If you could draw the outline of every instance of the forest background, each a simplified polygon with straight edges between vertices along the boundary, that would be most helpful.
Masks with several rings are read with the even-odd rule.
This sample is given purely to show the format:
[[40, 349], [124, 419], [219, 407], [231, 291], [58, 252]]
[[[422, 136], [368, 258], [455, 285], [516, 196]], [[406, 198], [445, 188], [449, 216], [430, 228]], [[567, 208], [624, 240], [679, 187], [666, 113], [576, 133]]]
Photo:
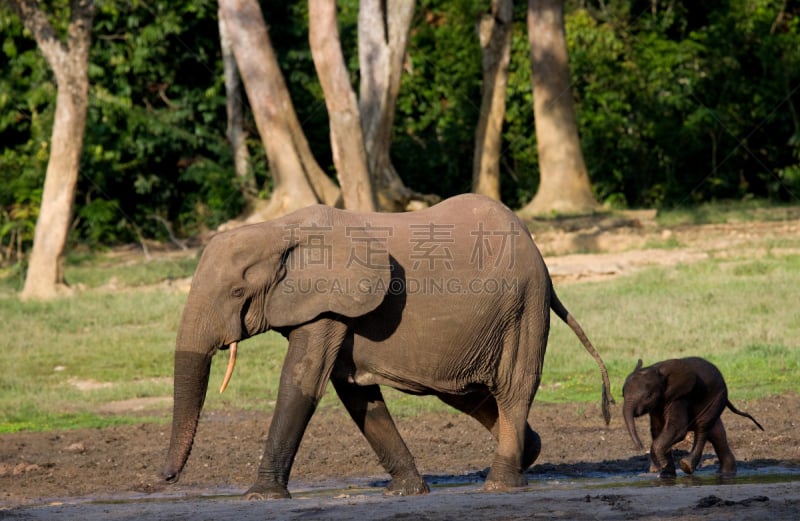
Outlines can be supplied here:
[[[765, 198], [775, 202], [800, 201], [800, 4], [789, 0], [596, 0], [566, 1], [565, 18], [571, 85], [581, 143], [594, 195], [607, 208], [668, 208], [715, 200]], [[226, 102], [216, 0], [132, 1], [97, 1], [89, 61], [90, 94], [85, 138], [69, 240], [71, 246], [102, 247], [149, 239], [195, 236], [241, 214], [245, 200], [226, 133]], [[490, 4], [483, 0], [418, 0], [414, 14], [393, 127], [392, 162], [406, 185], [417, 192], [445, 197], [471, 190], [473, 153], [481, 96], [481, 48], [475, 26]], [[24, 259], [32, 243], [48, 159], [56, 90], [52, 72], [16, 14], [0, 2], [0, 262], [24, 272]], [[261, 8], [299, 119], [316, 160], [331, 177], [335, 177], [325, 101], [309, 48], [307, 2], [262, 2]], [[502, 200], [514, 209], [523, 206], [537, 190], [539, 179], [524, 1], [515, 3], [513, 30], [500, 163]], [[357, 0], [340, 0], [338, 16], [342, 47], [354, 85], [358, 82]], [[251, 173], [263, 198], [272, 190], [269, 166], [251, 114], [246, 122]], [[50, 19], [56, 30], [64, 30], [68, 20]], [[43, 3], [58, 14], [59, 0]]]

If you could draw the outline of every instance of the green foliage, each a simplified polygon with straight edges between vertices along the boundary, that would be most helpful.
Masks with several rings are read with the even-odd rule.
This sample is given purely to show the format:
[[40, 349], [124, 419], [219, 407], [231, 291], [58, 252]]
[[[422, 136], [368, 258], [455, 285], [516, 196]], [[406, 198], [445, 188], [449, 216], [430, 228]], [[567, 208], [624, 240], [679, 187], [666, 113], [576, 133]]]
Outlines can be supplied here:
[[471, 191], [472, 150], [474, 145], [474, 130], [480, 110], [481, 53], [475, 27], [478, 14], [485, 8], [484, 2], [476, 0], [445, 1], [419, 1], [410, 36], [406, 72], [403, 77], [396, 112], [396, 125], [393, 140], [392, 156], [395, 166], [406, 184], [421, 192], [436, 193], [446, 196]]
[[[565, 19], [573, 95], [583, 151], [596, 195], [610, 207], [683, 207], [724, 199], [798, 200], [800, 185], [800, 7], [777, 0], [737, 0], [690, 3], [608, 0], [601, 2], [567, 2]], [[225, 134], [225, 99], [215, 1], [98, 1], [90, 60], [90, 105], [71, 235], [72, 245], [113, 245], [147, 238], [166, 239], [165, 219], [179, 236], [191, 236], [237, 215], [243, 207]], [[451, 195], [470, 190], [475, 128], [481, 100], [481, 55], [475, 25], [489, 5], [485, 0], [420, 0], [417, 5], [395, 118], [393, 162], [407, 185], [417, 191]], [[16, 15], [4, 3], [0, 8], [0, 220], [0, 264], [23, 260], [32, 240], [48, 157], [56, 87], [46, 62]], [[518, 208], [533, 197], [539, 182], [525, 3], [516, 3], [501, 162], [502, 195], [505, 203]], [[334, 174], [325, 106], [308, 45], [306, 2], [265, 2], [262, 7], [276, 53], [302, 125], [316, 157], [325, 171]], [[358, 80], [357, 27], [358, 1], [340, 0], [339, 15], [343, 50], [355, 86]], [[269, 192], [268, 168], [253, 120], [246, 121], [256, 182]], [[63, 2], [47, 3], [58, 36], [64, 37], [67, 9]]]
[[724, 3], [702, 3], [685, 6], [673, 2], [660, 4], [654, 13], [647, 2], [611, 1], [596, 9], [574, 9], [566, 16], [571, 68], [582, 144], [596, 192], [602, 200], [661, 207], [748, 196], [767, 197], [777, 200], [797, 200], [798, 124], [797, 116], [800, 36], [796, 6], [780, 15], [783, 2], [764, 0], [757, 2], [740, 0]]
[[2, 146], [0, 150], [0, 191], [0, 264], [19, 260], [32, 241], [35, 222], [38, 215], [48, 153], [49, 137], [53, 114], [51, 101], [56, 93], [43, 58], [32, 41], [13, 37], [22, 34], [23, 29], [18, 17], [0, 8], [0, 37], [2, 41], [2, 51], [8, 58], [0, 68], [0, 140]]
[[[77, 189], [73, 241], [91, 245], [124, 243], [142, 236], [165, 240], [166, 231], [155, 216], [171, 221], [179, 234], [188, 235], [213, 226], [237, 214], [243, 203], [234, 183], [229, 149], [225, 137], [225, 95], [222, 83], [215, 2], [128, 2], [100, 1], [94, 21], [89, 73], [91, 86], [85, 144]], [[0, 138], [6, 145], [0, 157], [0, 177], [5, 188], [0, 196], [0, 243], [7, 248], [19, 240], [24, 248], [29, 246], [44, 177], [54, 108], [55, 86], [47, 66], [35, 44], [12, 13], [1, 10], [3, 53], [9, 58], [0, 68]]]
[[[95, 21], [95, 42], [91, 59], [92, 102], [90, 106], [81, 193], [91, 210], [77, 213], [78, 227], [91, 243], [113, 243], [133, 239], [139, 234], [149, 237], [166, 238], [165, 230], [153, 217], [158, 216], [176, 224], [178, 233], [189, 234], [217, 224], [237, 213], [242, 203], [233, 181], [230, 152], [224, 136], [225, 104], [220, 62], [215, 2], [102, 3]], [[97, 204], [96, 199], [106, 199], [106, 204]]]

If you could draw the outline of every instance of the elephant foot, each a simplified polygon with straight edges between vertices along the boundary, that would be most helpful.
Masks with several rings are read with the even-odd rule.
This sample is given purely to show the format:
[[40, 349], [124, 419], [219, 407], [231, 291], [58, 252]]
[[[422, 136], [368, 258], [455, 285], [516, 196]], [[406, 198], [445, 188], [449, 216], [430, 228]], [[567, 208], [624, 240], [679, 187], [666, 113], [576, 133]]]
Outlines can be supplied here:
[[684, 458], [680, 460], [680, 466], [683, 472], [689, 475], [693, 474], [694, 470], [695, 470], [689, 458]]
[[393, 478], [384, 491], [384, 495], [395, 496], [424, 495], [430, 492], [429, 486], [427, 484], [419, 475], [414, 477], [406, 478]]
[[531, 429], [530, 428], [526, 434], [526, 442], [523, 457], [523, 462], [522, 467], [523, 471], [529, 468], [537, 459], [541, 451], [541, 438], [536, 432]]
[[666, 479], [674, 479], [676, 476], [676, 471], [674, 467], [664, 467], [666, 468], [662, 468], [659, 472], [659, 478]]
[[487, 491], [503, 491], [515, 488], [524, 487], [528, 485], [527, 479], [522, 472], [510, 472], [500, 473], [492, 469], [487, 477], [483, 488]]
[[278, 485], [267, 486], [256, 483], [243, 495], [243, 499], [250, 501], [258, 501], [280, 499], [291, 499], [291, 495], [285, 487]]

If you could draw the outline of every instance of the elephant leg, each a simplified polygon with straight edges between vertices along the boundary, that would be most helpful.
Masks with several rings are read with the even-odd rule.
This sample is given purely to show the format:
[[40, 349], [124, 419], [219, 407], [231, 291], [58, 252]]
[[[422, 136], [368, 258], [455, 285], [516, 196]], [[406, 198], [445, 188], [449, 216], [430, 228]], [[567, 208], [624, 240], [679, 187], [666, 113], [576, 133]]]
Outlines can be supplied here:
[[282, 369], [277, 400], [263, 455], [255, 482], [245, 494], [245, 498], [254, 500], [287, 498], [291, 497], [287, 488], [292, 465], [303, 435], [314, 411], [324, 392], [338, 350], [346, 333], [346, 325], [330, 320], [320, 320], [294, 330], [289, 335], [289, 345]]
[[[541, 447], [540, 437], [528, 426], [528, 415], [540, 382], [550, 326], [550, 314], [548, 308], [541, 309], [543, 315], [538, 313], [540, 302], [533, 291], [526, 296], [525, 311], [518, 322], [505, 330], [500, 358], [496, 366], [492, 381], [487, 386], [487, 390], [493, 397], [493, 403], [485, 407], [481, 414], [494, 419], [494, 413], [489, 407], [497, 408], [496, 417], [490, 430], [497, 439], [497, 446], [491, 468], [484, 484], [484, 490], [500, 490], [528, 485], [523, 471], [537, 458]], [[546, 271], [542, 276], [547, 277]]]
[[[474, 418], [486, 428], [497, 441], [499, 438], [498, 413], [497, 400], [487, 391], [475, 392], [465, 395], [439, 395], [440, 399], [445, 403]], [[526, 423], [525, 441], [521, 467], [523, 471], [529, 468], [539, 456], [541, 449], [541, 437]]]
[[705, 428], [698, 426], [694, 433], [694, 438], [692, 448], [690, 454], [680, 460], [680, 468], [687, 474], [692, 474], [699, 464], [708, 438], [708, 434]]
[[489, 474], [486, 479], [484, 486], [485, 490], [504, 490], [514, 487], [527, 486], [527, 480], [524, 475], [522, 466], [525, 447], [526, 432], [528, 428], [527, 421], [528, 408], [521, 404], [511, 404], [505, 407], [502, 402], [498, 402], [497, 435], [498, 444]]
[[735, 475], [737, 470], [735, 457], [728, 443], [725, 428], [721, 418], [718, 418], [714, 425], [709, 433], [709, 440], [712, 445], [720, 463], [720, 473], [730, 476]]
[[392, 479], [386, 490], [387, 495], [413, 495], [429, 493], [429, 488], [419, 473], [413, 457], [397, 429], [382, 396], [379, 386], [375, 385], [361, 387], [350, 384], [341, 379], [333, 378], [332, 382], [337, 393], [348, 412], [377, 455], [380, 463], [390, 475]]
[[[664, 428], [665, 421], [663, 417], [663, 412], [661, 413], [651, 412], [650, 416], [650, 428], [651, 440], [656, 440], [661, 434]], [[650, 465], [649, 472], [659, 472], [661, 468], [659, 462], [655, 456], [655, 452], [652, 443], [649, 451]], [[667, 460], [672, 461], [673, 457], [671, 447], [664, 456]]]
[[659, 470], [659, 477], [674, 477], [676, 474], [675, 464], [671, 450], [672, 446], [680, 441], [686, 436], [688, 429], [688, 418], [687, 407], [683, 404], [679, 402], [674, 402], [665, 406], [664, 413], [664, 419], [663, 427], [658, 435], [653, 438], [653, 442], [651, 450], [651, 457]]

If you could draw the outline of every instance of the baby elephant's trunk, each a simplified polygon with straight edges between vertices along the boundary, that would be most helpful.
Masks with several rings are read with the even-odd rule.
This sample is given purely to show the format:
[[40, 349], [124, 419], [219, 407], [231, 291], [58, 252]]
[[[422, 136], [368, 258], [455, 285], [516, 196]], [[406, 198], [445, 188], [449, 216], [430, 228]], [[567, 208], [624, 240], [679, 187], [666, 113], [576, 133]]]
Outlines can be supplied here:
[[635, 422], [634, 407], [630, 401], [624, 405], [623, 410], [624, 419], [631, 438], [635, 446], [639, 450], [643, 450], [643, 445], [637, 433]]

